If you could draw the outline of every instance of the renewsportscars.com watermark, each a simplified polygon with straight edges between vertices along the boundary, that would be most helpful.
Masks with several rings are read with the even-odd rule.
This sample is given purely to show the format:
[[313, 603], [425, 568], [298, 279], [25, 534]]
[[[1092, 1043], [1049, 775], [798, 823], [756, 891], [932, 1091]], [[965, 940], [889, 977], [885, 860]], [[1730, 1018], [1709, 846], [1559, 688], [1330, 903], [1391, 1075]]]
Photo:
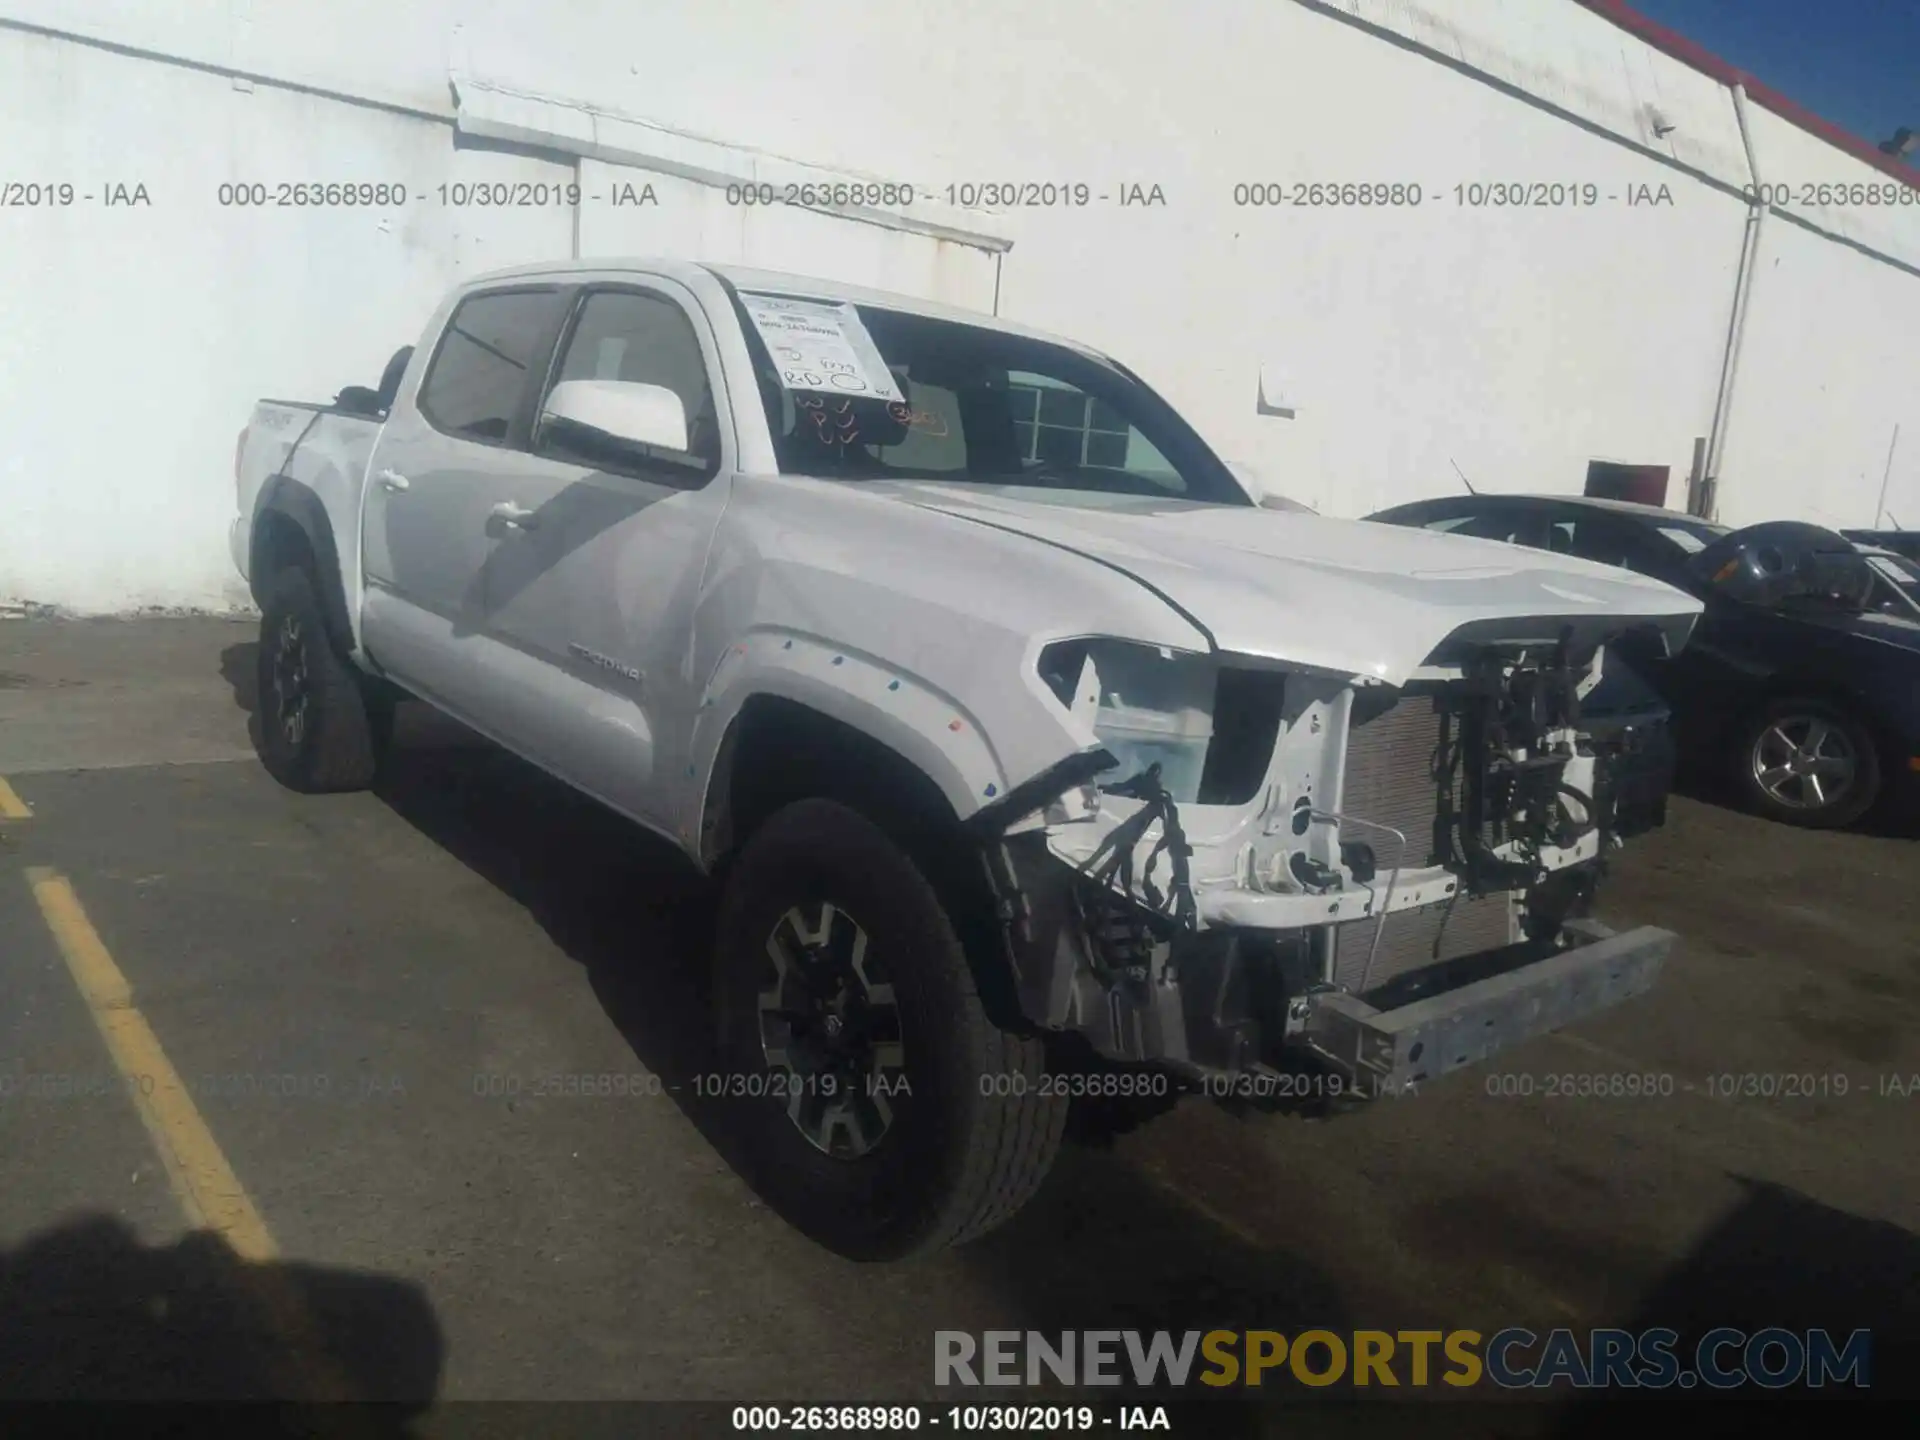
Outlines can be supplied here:
[[1513, 1326], [1488, 1335], [1473, 1330], [1237, 1331], [934, 1332], [934, 1382], [941, 1387], [1101, 1386], [1164, 1387], [1257, 1387], [1269, 1383], [1318, 1387], [1417, 1388], [1441, 1386], [1459, 1389], [1488, 1385], [1505, 1389], [1689, 1389], [1870, 1387], [1871, 1333], [1860, 1329], [1839, 1337], [1826, 1330], [1716, 1328], [1687, 1344], [1675, 1330], [1555, 1329], [1544, 1334]]

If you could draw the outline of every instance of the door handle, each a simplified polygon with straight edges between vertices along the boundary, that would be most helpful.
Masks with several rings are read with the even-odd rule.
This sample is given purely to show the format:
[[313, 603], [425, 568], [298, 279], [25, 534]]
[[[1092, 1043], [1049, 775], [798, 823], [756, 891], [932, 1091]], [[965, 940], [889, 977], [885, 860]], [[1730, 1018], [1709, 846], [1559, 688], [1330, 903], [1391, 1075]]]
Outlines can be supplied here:
[[538, 523], [536, 512], [511, 501], [507, 501], [494, 505], [490, 512], [490, 517], [505, 525], [523, 530], [537, 529]]
[[404, 492], [410, 487], [410, 481], [406, 476], [390, 468], [381, 470], [377, 477], [383, 487], [392, 492]]

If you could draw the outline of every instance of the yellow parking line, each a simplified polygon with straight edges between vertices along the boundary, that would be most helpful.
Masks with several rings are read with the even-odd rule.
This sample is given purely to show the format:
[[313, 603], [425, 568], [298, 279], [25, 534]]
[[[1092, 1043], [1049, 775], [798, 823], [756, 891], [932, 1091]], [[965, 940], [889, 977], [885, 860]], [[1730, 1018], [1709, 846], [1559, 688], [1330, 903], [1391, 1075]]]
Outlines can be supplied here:
[[4, 776], [0, 776], [0, 819], [30, 819], [33, 812], [13, 789]]
[[278, 1248], [265, 1223], [237, 1179], [146, 1019], [134, 1006], [128, 984], [88, 918], [68, 880], [49, 869], [37, 866], [27, 871], [35, 897], [118, 1068], [126, 1079], [190, 1223], [219, 1232], [242, 1258], [261, 1262], [278, 1258]]
[[313, 1317], [283, 1273], [271, 1264], [280, 1257], [277, 1243], [231, 1167], [150, 1025], [134, 1004], [130, 986], [92, 924], [69, 881], [49, 867], [29, 867], [26, 874], [34, 896], [162, 1160], [178, 1203], [191, 1225], [217, 1232], [246, 1264], [241, 1268], [249, 1296], [280, 1342], [301, 1400], [353, 1399], [350, 1387], [320, 1345]]

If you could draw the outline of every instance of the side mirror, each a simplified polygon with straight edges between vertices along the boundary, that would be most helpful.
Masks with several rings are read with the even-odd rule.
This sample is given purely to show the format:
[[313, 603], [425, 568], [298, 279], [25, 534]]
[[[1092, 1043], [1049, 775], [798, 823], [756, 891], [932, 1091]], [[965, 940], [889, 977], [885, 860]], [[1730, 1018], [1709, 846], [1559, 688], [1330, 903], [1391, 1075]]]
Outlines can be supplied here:
[[681, 398], [669, 388], [648, 383], [579, 378], [554, 385], [540, 418], [541, 438], [591, 462], [613, 464], [648, 462], [704, 469], [703, 461], [688, 454], [689, 439], [687, 418]]

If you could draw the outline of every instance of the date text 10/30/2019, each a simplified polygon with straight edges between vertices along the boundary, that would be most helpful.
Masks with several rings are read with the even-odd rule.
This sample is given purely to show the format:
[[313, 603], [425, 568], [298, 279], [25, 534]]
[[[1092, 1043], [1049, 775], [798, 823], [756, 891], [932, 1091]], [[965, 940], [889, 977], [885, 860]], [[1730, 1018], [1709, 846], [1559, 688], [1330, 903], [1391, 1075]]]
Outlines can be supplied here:
[[1173, 1427], [1165, 1406], [1151, 1405], [1089, 1406], [1091, 1405], [953, 1405], [941, 1410], [912, 1405], [745, 1405], [732, 1407], [731, 1429], [742, 1432], [851, 1432], [910, 1433], [922, 1430], [1017, 1432], [1170, 1431]]

